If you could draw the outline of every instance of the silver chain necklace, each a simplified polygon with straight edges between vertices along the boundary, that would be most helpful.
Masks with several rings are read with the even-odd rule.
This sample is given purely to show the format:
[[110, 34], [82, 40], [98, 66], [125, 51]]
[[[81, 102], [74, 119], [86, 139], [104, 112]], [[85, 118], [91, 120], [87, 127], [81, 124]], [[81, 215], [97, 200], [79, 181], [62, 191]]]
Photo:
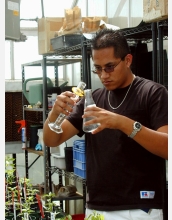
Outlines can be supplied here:
[[110, 95], [111, 91], [108, 92], [108, 103], [110, 107], [114, 110], [118, 109], [123, 103], [125, 100], [129, 92], [135, 78], [135, 76], [134, 74], [132, 82], [129, 87], [126, 93], [124, 98], [120, 104], [116, 107], [113, 107], [110, 103]]

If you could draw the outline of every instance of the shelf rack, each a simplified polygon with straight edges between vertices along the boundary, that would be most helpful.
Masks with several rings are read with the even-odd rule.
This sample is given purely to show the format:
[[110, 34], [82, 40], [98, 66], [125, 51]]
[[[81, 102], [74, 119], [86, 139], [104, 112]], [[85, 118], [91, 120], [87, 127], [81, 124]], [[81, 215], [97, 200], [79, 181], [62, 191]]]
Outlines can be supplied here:
[[[168, 38], [168, 19], [163, 20], [158, 22], [148, 23], [141, 21], [139, 25], [135, 27], [121, 29], [121, 31], [127, 39], [128, 43], [134, 42], [136, 43], [139, 41], [150, 41], [150, 39], [153, 43], [153, 76], [154, 81], [158, 82], [162, 84], [163, 84], [163, 80], [162, 75], [164, 74], [163, 63], [163, 39], [167, 40]], [[91, 84], [90, 59], [91, 53], [90, 44], [91, 40], [87, 39], [84, 35], [81, 35], [81, 44], [80, 44], [66, 48], [60, 48], [62, 49], [55, 50], [54, 54], [57, 55], [66, 55], [64, 54], [72, 55], [81, 54], [82, 56], [82, 63], [83, 67], [82, 68], [83, 80], [87, 85], [87, 87], [91, 89]], [[157, 40], [159, 48], [158, 53], [157, 52]], [[158, 63], [159, 65], [159, 70], [160, 68], [159, 74], [157, 69]], [[157, 61], [157, 56], [159, 56], [159, 61]]]
[[84, 179], [76, 175], [72, 172], [68, 172], [64, 170], [59, 169], [58, 167], [52, 166], [48, 169], [53, 173], [51, 174], [56, 173], [62, 176], [66, 177], [75, 181], [81, 182], [82, 184], [86, 185], [86, 179]]
[[51, 173], [52, 176], [55, 173], [59, 174], [59, 183], [62, 184], [63, 184], [62, 180], [62, 176], [64, 176], [66, 178], [82, 183], [83, 194], [79, 194], [78, 191], [76, 196], [75, 196], [64, 198], [55, 197], [54, 200], [60, 200], [60, 205], [63, 210], [63, 202], [61, 201], [66, 200], [75, 200], [82, 199], [83, 201], [83, 210], [85, 210], [86, 200], [86, 179], [84, 179], [76, 175], [72, 172], [68, 172], [64, 170], [59, 169], [59, 168], [54, 166], [54, 168], [52, 165], [49, 169], [49, 170]]
[[[44, 122], [48, 113], [48, 108], [47, 95], [46, 74], [46, 67], [49, 66], [54, 66], [55, 82], [55, 87], [58, 87], [58, 66], [66, 65], [68, 64], [80, 62], [82, 61], [81, 57], [67, 57], [57, 56], [51, 55], [51, 57], [43, 57], [43, 59], [35, 61], [22, 64], [22, 86], [25, 80], [25, 67], [34, 66], [41, 66], [43, 70], [43, 98], [44, 102], [43, 103], [43, 107], [38, 109], [30, 108], [23, 107], [23, 118], [25, 118], [25, 111], [33, 111], [42, 112], [43, 120], [42, 122]], [[48, 147], [44, 147], [43, 156], [44, 154], [44, 175], [45, 189], [45, 193], [52, 190], [51, 187], [51, 176], [48, 172], [48, 167], [52, 166], [51, 165], [50, 158], [50, 150]], [[25, 168], [26, 176], [28, 179], [29, 173], [29, 169], [35, 162], [40, 156], [40, 154], [35, 160], [29, 167], [28, 162], [28, 153], [29, 149], [28, 149], [26, 150], [25, 151]], [[23, 104], [24, 102], [24, 94], [23, 96]], [[37, 153], [37, 151], [35, 151], [31, 153]]]

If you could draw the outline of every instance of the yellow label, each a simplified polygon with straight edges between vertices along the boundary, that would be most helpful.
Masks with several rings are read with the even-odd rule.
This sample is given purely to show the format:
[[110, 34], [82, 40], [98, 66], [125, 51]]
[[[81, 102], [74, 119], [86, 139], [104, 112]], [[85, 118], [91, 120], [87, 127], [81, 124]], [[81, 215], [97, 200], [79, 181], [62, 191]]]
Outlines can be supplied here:
[[18, 16], [19, 16], [19, 12], [17, 11], [13, 11], [13, 15]]
[[81, 97], [84, 96], [84, 92], [80, 89], [76, 87], [72, 87], [72, 89], [73, 93], [74, 93], [79, 96]]

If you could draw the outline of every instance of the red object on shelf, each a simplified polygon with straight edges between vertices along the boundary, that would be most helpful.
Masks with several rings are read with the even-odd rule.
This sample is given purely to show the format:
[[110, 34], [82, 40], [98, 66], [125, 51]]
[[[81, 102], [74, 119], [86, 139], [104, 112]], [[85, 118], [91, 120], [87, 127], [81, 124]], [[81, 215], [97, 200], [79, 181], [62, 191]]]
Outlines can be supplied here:
[[84, 220], [85, 216], [85, 214], [76, 214], [72, 215], [72, 220]]

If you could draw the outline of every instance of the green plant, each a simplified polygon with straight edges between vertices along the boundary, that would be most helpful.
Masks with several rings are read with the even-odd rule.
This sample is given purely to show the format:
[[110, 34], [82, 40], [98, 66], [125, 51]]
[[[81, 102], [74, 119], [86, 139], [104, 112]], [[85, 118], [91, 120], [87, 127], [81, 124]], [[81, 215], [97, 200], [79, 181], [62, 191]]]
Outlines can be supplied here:
[[[5, 194], [6, 192], [5, 199], [6, 197], [5, 206], [5, 212], [6, 216], [10, 214], [9, 209], [11, 212], [11, 214], [14, 214], [13, 205], [15, 205], [15, 211], [19, 210], [19, 212], [16, 216], [21, 217], [22, 220], [30, 220], [30, 216], [35, 213], [34, 212], [31, 206], [35, 204], [36, 194], [40, 190], [34, 189], [30, 179], [26, 178], [16, 178], [15, 168], [13, 163], [14, 159], [8, 156], [6, 156], [5, 161], [5, 181], [6, 189]], [[50, 213], [54, 213], [55, 215], [55, 220], [72, 220], [72, 216], [71, 215], [67, 215], [57, 206], [55, 202], [53, 202], [53, 197], [55, 197], [55, 193], [49, 192], [49, 193], [42, 196], [43, 199], [44, 197], [45, 203], [44, 208], [46, 213], [49, 215]]]
[[86, 218], [83, 219], [85, 220], [104, 220], [104, 216], [101, 214], [95, 211], [92, 212], [94, 213], [92, 213]]
[[56, 205], [56, 203], [52, 201], [53, 197], [55, 197], [55, 193], [49, 192], [48, 194], [44, 194], [42, 197], [44, 200], [45, 198], [45, 203], [44, 207], [45, 211], [48, 215], [54, 214], [55, 216], [55, 220], [72, 220], [72, 216], [71, 215], [67, 215], [62, 211], [60, 207]]
[[13, 163], [15, 159], [9, 156], [5, 156], [5, 180], [6, 184], [11, 185], [15, 182], [15, 177], [14, 172], [16, 171], [14, 163]]
[[72, 220], [72, 216], [70, 215], [66, 215], [65, 217], [57, 218], [54, 219], [56, 220]]
[[15, 209], [16, 211], [20, 209], [20, 202], [18, 201], [19, 193], [17, 185], [16, 171], [14, 161], [15, 159], [9, 156], [5, 156], [5, 216], [9, 216], [9, 215], [11, 211], [13, 215], [14, 214], [13, 210], [15, 206]]
[[45, 194], [41, 197], [45, 199], [45, 206], [46, 212], [53, 212], [54, 210], [54, 208], [56, 205], [52, 200], [53, 197], [55, 197], [55, 194], [51, 192], [47, 193], [49, 194]]
[[20, 178], [19, 181], [22, 186], [23, 186], [23, 190], [25, 191], [25, 195], [23, 199], [22, 197], [21, 208], [22, 206], [21, 211], [22, 212], [18, 215], [23, 217], [21, 218], [23, 219], [27, 219], [29, 215], [34, 213], [36, 211], [32, 210], [31, 206], [35, 204], [36, 204], [36, 193], [40, 190], [34, 189], [33, 190], [33, 186], [30, 179], [26, 178]]
[[29, 219], [29, 215], [35, 212], [32, 208], [32, 205], [36, 204], [36, 194], [39, 190], [33, 188], [32, 184], [30, 179], [24, 178], [20, 178], [16, 177], [16, 171], [14, 163], [14, 159], [9, 156], [6, 156], [5, 159], [5, 215], [8, 216], [11, 214], [16, 215], [20, 217], [24, 220], [25, 220]]

